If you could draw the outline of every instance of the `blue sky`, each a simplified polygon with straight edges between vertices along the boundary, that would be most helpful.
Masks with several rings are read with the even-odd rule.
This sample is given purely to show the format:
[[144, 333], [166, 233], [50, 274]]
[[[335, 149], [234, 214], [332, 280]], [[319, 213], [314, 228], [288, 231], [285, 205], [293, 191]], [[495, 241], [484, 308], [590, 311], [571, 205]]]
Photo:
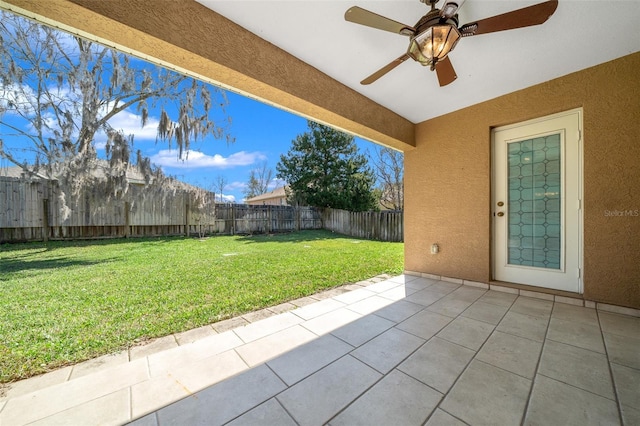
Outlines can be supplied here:
[[[287, 152], [296, 136], [307, 131], [307, 119], [266, 104], [231, 92], [226, 92], [228, 101], [226, 112], [232, 119], [232, 123], [227, 129], [236, 142], [228, 144], [225, 140], [217, 140], [212, 137], [192, 143], [186, 160], [179, 159], [177, 151], [164, 142], [156, 141], [156, 131], [158, 123], [157, 111], [150, 111], [150, 117], [146, 126], [141, 128], [140, 116], [132, 108], [115, 116], [110, 122], [113, 127], [134, 136], [133, 152], [139, 149], [167, 174], [189, 183], [212, 191], [219, 176], [223, 176], [227, 183], [223, 194], [226, 201], [240, 202], [244, 199], [243, 190], [248, 180], [251, 169], [262, 166], [265, 162], [274, 172], [281, 155]], [[20, 147], [22, 138], [12, 138], [5, 128], [0, 127], [0, 138], [4, 139], [6, 146]], [[99, 156], [103, 156], [106, 137], [103, 133], [97, 133], [95, 141]], [[373, 143], [356, 137], [356, 142], [363, 154], [372, 149]], [[5, 115], [6, 121], [18, 126], [28, 126], [28, 123]], [[285, 183], [275, 178], [271, 183], [270, 188], [281, 186]], [[0, 167], [13, 166], [8, 161], [0, 159]], [[27, 161], [32, 161], [31, 155], [26, 155]]]
[[[226, 108], [228, 114], [232, 119], [232, 124], [229, 128], [229, 132], [235, 139], [234, 143], [228, 144], [224, 141], [211, 138], [193, 143], [187, 161], [178, 160], [176, 151], [170, 151], [167, 145], [161, 142], [155, 143], [155, 128], [151, 122], [149, 128], [139, 132], [139, 121], [134, 121], [138, 128], [128, 127], [134, 133], [136, 146], [166, 173], [192, 184], [209, 189], [215, 184], [218, 176], [223, 176], [228, 183], [223, 194], [230, 200], [240, 202], [244, 199], [243, 190], [249, 178], [250, 169], [261, 166], [265, 162], [274, 172], [281, 155], [287, 152], [296, 136], [307, 131], [307, 119], [235, 93], [227, 92], [229, 104]], [[363, 154], [375, 145], [357, 137], [356, 142]], [[271, 184], [272, 188], [283, 185], [282, 181], [274, 179]], [[138, 119], [133, 115], [132, 121]]]

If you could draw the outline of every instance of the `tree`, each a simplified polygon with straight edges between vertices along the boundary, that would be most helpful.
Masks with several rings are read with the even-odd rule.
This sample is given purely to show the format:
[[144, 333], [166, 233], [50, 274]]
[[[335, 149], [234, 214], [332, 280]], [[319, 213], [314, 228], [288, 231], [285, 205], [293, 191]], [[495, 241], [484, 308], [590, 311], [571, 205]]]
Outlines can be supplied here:
[[273, 178], [273, 170], [269, 168], [266, 161], [264, 161], [258, 166], [250, 170], [250, 177], [246, 187], [243, 192], [246, 199], [252, 198], [265, 193], [268, 192], [268, 188]]
[[222, 175], [217, 175], [216, 179], [213, 185], [214, 193], [214, 198], [215, 196], [216, 191], [219, 195], [218, 199], [220, 203], [224, 203], [223, 195], [224, 189], [227, 185], [228, 184], [228, 180]]
[[[50, 179], [57, 179], [77, 193], [84, 187], [104, 184], [106, 195], [121, 196], [127, 192], [126, 172], [134, 166], [145, 175], [146, 184], [166, 182], [162, 173], [139, 151], [133, 156], [133, 137], [112, 125], [114, 117], [124, 114], [138, 114], [142, 128], [150, 121], [150, 112], [157, 112], [157, 140], [176, 146], [179, 158], [186, 158], [192, 141], [209, 136], [231, 140], [226, 130], [229, 119], [224, 112], [226, 101], [224, 92], [183, 75], [130, 57], [115, 50], [28, 20], [8, 12], [0, 12], [0, 138], [0, 157], [22, 168], [26, 176], [43, 175]], [[104, 138], [105, 150], [103, 161], [98, 160], [96, 137]], [[221, 124], [212, 118], [212, 112], [222, 110]], [[100, 183], [95, 171], [99, 166], [106, 169]]]
[[402, 211], [404, 207], [403, 162], [403, 155], [401, 152], [385, 147], [374, 148], [375, 155], [369, 154], [370, 160], [373, 165], [377, 180], [377, 188], [380, 195], [380, 205], [386, 209]]
[[289, 184], [288, 197], [290, 204], [300, 203], [318, 207], [328, 207], [353, 211], [364, 211], [377, 208], [372, 188], [375, 180], [372, 170], [367, 166], [367, 157], [359, 153], [353, 137], [323, 125], [308, 121], [308, 132], [299, 135], [292, 142], [292, 147], [286, 155], [281, 155], [277, 168], [278, 177], [283, 179]]

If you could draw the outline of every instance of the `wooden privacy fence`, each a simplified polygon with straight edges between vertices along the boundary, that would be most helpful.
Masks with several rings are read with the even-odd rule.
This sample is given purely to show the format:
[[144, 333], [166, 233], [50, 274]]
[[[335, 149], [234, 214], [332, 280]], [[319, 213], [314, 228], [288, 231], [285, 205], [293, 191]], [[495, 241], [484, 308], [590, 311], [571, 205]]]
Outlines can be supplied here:
[[323, 212], [323, 225], [324, 229], [359, 238], [395, 242], [403, 242], [403, 213], [394, 211], [368, 212], [353, 212], [326, 208]]
[[22, 180], [7, 178], [0, 178], [0, 242], [25, 241], [57, 239], [74, 239], [165, 235], [183, 235], [198, 224], [215, 222], [214, 194], [205, 194], [200, 206], [195, 209], [192, 195], [185, 191], [166, 191], [146, 194], [141, 186], [131, 185], [127, 197], [128, 201], [106, 197], [99, 191], [88, 190], [71, 200], [64, 198], [64, 194], [55, 183], [43, 180], [28, 182]]
[[[0, 242], [39, 241], [53, 239], [88, 239], [142, 236], [203, 235], [222, 234], [231, 235], [240, 234], [288, 232], [296, 230], [325, 229], [355, 237], [388, 241], [403, 241], [403, 218], [401, 212], [366, 212], [356, 213], [339, 210], [283, 206], [253, 206], [241, 204], [214, 204], [214, 194], [208, 193], [195, 202], [191, 193], [184, 191], [170, 191], [145, 193], [141, 187], [131, 186], [127, 197], [129, 201], [107, 199], [96, 191], [88, 191], [71, 200], [64, 200], [62, 191], [53, 183], [46, 181], [26, 182], [22, 180], [0, 177]], [[68, 214], [64, 214], [64, 205], [69, 206]]]

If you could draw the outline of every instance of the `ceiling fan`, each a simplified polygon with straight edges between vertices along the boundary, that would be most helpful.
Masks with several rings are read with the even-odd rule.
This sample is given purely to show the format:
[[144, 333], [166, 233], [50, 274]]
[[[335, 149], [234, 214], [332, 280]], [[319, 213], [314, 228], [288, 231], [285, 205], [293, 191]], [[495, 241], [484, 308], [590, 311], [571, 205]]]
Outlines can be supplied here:
[[346, 10], [345, 17], [347, 21], [411, 37], [407, 52], [361, 81], [363, 85], [371, 84], [409, 58], [414, 60], [436, 72], [440, 86], [444, 86], [453, 82], [457, 77], [448, 55], [461, 38], [483, 34], [542, 24], [555, 12], [559, 0], [552, 0], [484, 19], [468, 23], [458, 27], [458, 10], [466, 0], [445, 0], [441, 10], [435, 7], [439, 0], [419, 0], [432, 8], [413, 26], [406, 25], [356, 6]]

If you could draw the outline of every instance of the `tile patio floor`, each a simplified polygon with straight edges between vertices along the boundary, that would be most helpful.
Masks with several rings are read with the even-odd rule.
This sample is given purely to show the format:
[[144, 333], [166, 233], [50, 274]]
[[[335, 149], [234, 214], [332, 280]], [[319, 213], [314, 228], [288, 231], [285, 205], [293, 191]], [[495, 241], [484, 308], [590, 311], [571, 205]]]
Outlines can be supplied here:
[[0, 401], [0, 425], [5, 426], [24, 424], [133, 424], [138, 426], [179, 424], [284, 425], [422, 425], [592, 425], [640, 425], [640, 318], [540, 299], [408, 275], [401, 275], [344, 293], [334, 291], [329, 297], [289, 311], [291, 304], [264, 312], [169, 337], [131, 351], [73, 366], [16, 384]]

